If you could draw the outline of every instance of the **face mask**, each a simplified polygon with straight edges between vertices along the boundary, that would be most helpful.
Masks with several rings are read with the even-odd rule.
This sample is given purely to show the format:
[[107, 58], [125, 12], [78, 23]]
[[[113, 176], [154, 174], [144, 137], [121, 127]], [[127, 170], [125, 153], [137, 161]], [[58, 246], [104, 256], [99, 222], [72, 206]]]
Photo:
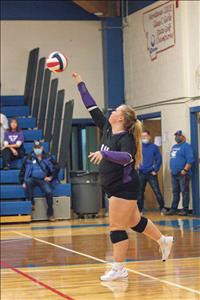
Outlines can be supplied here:
[[176, 136], [175, 139], [175, 140], [177, 143], [181, 143], [182, 141], [182, 140], [180, 136]]
[[147, 139], [142, 139], [142, 143], [147, 144], [149, 143], [149, 140]]
[[35, 155], [41, 155], [42, 153], [42, 149], [38, 148], [35, 148], [34, 151]]

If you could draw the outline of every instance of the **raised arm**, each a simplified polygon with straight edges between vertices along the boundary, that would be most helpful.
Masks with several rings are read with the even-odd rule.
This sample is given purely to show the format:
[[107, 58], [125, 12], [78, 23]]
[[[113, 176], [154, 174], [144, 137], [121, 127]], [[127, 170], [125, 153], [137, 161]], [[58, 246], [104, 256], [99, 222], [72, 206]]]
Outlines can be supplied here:
[[107, 120], [97, 105], [95, 101], [88, 91], [86, 86], [79, 74], [75, 73], [72, 74], [74, 75], [72, 75], [76, 82], [78, 86], [78, 89], [80, 93], [82, 100], [85, 106], [89, 112], [93, 120], [97, 127], [98, 127], [101, 129], [103, 129], [104, 125], [106, 124]]

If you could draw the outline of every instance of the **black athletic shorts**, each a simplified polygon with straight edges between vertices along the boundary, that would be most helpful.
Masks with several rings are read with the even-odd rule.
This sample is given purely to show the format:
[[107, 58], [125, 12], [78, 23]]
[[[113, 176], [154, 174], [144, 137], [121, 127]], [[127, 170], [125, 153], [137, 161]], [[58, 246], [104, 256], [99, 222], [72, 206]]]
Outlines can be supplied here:
[[127, 200], [138, 200], [138, 199], [140, 188], [139, 176], [138, 175], [135, 171], [132, 177], [132, 181], [126, 184], [121, 181], [116, 182], [111, 185], [103, 185], [103, 188], [104, 192], [108, 195], [108, 199], [109, 198], [113, 196]]

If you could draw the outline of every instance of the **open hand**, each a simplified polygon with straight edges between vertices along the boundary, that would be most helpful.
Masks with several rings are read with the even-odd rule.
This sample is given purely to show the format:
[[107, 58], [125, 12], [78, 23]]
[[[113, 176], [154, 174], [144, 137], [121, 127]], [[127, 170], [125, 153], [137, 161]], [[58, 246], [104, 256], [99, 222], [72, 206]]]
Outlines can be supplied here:
[[47, 177], [47, 176], [43, 179], [47, 182], [48, 182], [52, 181], [52, 177], [51, 176]]
[[151, 174], [154, 176], [156, 176], [158, 174], [154, 171], [153, 170]]
[[78, 85], [80, 82], [82, 82], [82, 78], [81, 78], [80, 74], [79, 74], [75, 72], [74, 73], [73, 71], [72, 76], [75, 80]]
[[90, 160], [91, 163], [99, 165], [101, 161], [103, 158], [103, 157], [100, 151], [95, 151], [97, 152], [90, 152], [89, 156], [87, 156], [91, 159]]

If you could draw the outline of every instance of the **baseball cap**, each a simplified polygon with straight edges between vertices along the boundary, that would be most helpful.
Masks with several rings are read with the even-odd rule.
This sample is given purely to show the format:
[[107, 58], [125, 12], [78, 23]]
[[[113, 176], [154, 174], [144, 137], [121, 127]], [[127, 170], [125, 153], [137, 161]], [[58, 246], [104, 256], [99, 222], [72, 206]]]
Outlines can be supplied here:
[[36, 148], [40, 148], [42, 145], [40, 141], [36, 140], [34, 142], [34, 146], [32, 147]]
[[181, 136], [185, 136], [185, 134], [182, 130], [178, 130], [173, 134], [176, 135]]

